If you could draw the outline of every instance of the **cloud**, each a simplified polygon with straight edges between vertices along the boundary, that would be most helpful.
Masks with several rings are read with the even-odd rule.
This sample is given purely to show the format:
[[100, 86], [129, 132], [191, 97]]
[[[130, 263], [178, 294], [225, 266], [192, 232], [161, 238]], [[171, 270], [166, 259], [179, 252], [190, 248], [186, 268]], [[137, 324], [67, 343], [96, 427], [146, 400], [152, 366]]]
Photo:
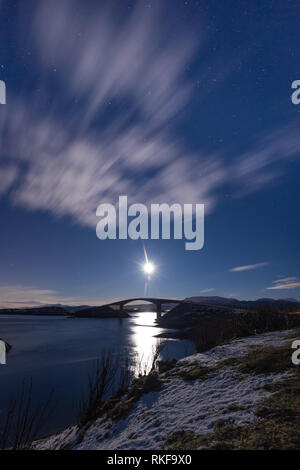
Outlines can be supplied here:
[[[71, 0], [67, 2], [53, 0], [29, 3], [35, 6], [30, 15], [20, 6], [21, 16], [18, 31], [20, 41], [31, 49], [34, 71], [39, 80], [33, 94], [18, 93], [18, 97], [11, 95], [1, 123], [0, 178], [0, 194], [10, 191], [9, 197], [12, 203], [32, 210], [44, 210], [58, 217], [68, 216], [77, 223], [95, 228], [97, 220], [95, 215], [97, 206], [103, 202], [116, 203], [120, 194], [127, 194], [130, 203], [205, 203], [207, 213], [216, 208], [223, 185], [231, 185], [239, 196], [258, 190], [274, 180], [283, 169], [277, 165], [296, 154], [300, 139], [296, 129], [290, 126], [261, 137], [248, 152], [233, 159], [232, 167], [227, 164], [224, 148], [212, 154], [200, 149], [192, 151], [188, 142], [178, 137], [178, 127], [183, 111], [193, 100], [194, 76], [188, 72], [204, 48], [206, 37], [198, 31], [196, 39], [186, 27], [169, 17], [166, 24], [163, 2], [157, 2], [157, 7], [149, 9], [141, 2], [121, 17], [111, 2], [99, 4], [91, 9], [86, 2]], [[233, 72], [236, 59], [225, 58], [220, 53], [208, 66], [203, 63], [197, 72], [204, 98], [222, 84]], [[30, 24], [24, 20], [30, 16]]]
[[54, 290], [37, 288], [33, 286], [15, 285], [0, 285], [0, 308], [14, 308], [37, 307], [52, 304], [75, 305], [100, 305], [116, 299], [100, 298], [91, 298], [75, 296], [65, 296]]
[[200, 293], [204, 294], [202, 293], [207, 293], [212, 292], [216, 290], [215, 288], [209, 288], [201, 290], [200, 289]]
[[[116, 203], [120, 194], [126, 194], [130, 202], [150, 203], [161, 202], [171, 203], [176, 202], [188, 203], [205, 202], [207, 212], [213, 208], [216, 201], [215, 192], [224, 178], [225, 171], [219, 159], [213, 155], [196, 156], [184, 150], [176, 139], [171, 140], [164, 132], [157, 132], [150, 136], [139, 125], [117, 132], [112, 128], [101, 131], [96, 135], [82, 136], [70, 134], [61, 124], [53, 121], [47, 116], [41, 116], [29, 111], [25, 104], [16, 101], [11, 103], [7, 126], [9, 130], [6, 136], [6, 151], [22, 170], [22, 178], [16, 179], [11, 198], [14, 203], [33, 210], [47, 210], [58, 216], [70, 216], [79, 223], [94, 226], [96, 222], [95, 212], [98, 205], [103, 201]], [[18, 135], [18, 139], [13, 139], [13, 135]]]
[[183, 78], [185, 69], [189, 64], [204, 36], [200, 30], [196, 42], [189, 30], [180, 27], [174, 35], [176, 25], [170, 18], [167, 24], [163, 17], [167, 13], [164, 6], [158, 4], [150, 10], [140, 3], [121, 17], [112, 5], [85, 8], [80, 0], [72, 0], [63, 3], [55, 1], [43, 1], [35, 12], [32, 33], [38, 59], [44, 67], [54, 66], [69, 92], [86, 99], [87, 109], [83, 120], [86, 126], [101, 109], [107, 100], [124, 99], [132, 101], [131, 112], [137, 109], [141, 112], [143, 121], [150, 119], [150, 128], [156, 127], [165, 123], [171, 118], [184, 106], [191, 91], [191, 84]]
[[1, 166], [0, 167], [0, 195], [8, 190], [16, 179], [18, 172], [17, 168], [16, 166], [8, 165], [3, 165]]
[[290, 158], [299, 155], [300, 136], [295, 125], [291, 123], [280, 128], [275, 129], [259, 137], [253, 144], [253, 148], [239, 156], [238, 160], [235, 160], [231, 171], [232, 181], [237, 187], [236, 196], [241, 197], [257, 191], [262, 188], [275, 182], [283, 173]]
[[297, 279], [296, 277], [285, 277], [287, 278], [283, 278], [273, 281], [273, 283], [277, 284], [277, 283], [281, 284], [282, 283], [288, 283], [294, 281], [298, 280]]
[[259, 263], [250, 265], [245, 265], [236, 267], [229, 269], [229, 272], [238, 272], [251, 270], [266, 266], [270, 263], [267, 262], [263, 262]]
[[13, 308], [18, 307], [20, 308], [28, 306], [41, 305], [51, 303], [56, 303], [57, 293], [52, 290], [40, 289], [28, 286], [16, 285], [0, 285], [0, 304], [1, 308]]
[[279, 279], [272, 282], [273, 284], [277, 284], [275, 286], [271, 286], [266, 288], [268, 290], [274, 290], [291, 289], [295, 289], [300, 287], [300, 282], [297, 282], [297, 278], [295, 277], [287, 277], [285, 278]]
[[288, 289], [292, 289], [299, 288], [300, 286], [300, 282], [292, 282], [294, 283], [289, 283], [281, 284], [274, 286], [269, 287], [265, 288], [268, 290], [277, 290]]
[[[172, 123], [191, 98], [192, 82], [186, 78], [185, 72], [200, 45], [185, 28], [174, 29], [174, 25], [166, 25], [161, 8], [149, 10], [140, 5], [120, 23], [114, 14], [112, 7], [100, 8], [97, 14], [82, 6], [82, 2], [65, 2], [57, 8], [54, 2], [40, 2], [34, 14], [33, 27], [28, 35], [33, 41], [37, 66], [47, 74], [54, 67], [59, 90], [64, 89], [65, 95], [58, 95], [46, 112], [42, 96], [50, 93], [45, 83], [41, 82], [41, 92], [32, 99], [22, 96], [10, 99], [5, 124], [5, 154], [22, 169], [22, 177], [17, 180], [11, 195], [12, 202], [30, 209], [50, 211], [57, 216], [70, 216], [78, 223], [95, 226], [96, 222], [95, 210], [102, 201], [116, 203], [120, 194], [126, 194], [130, 202], [151, 203], [160, 202], [205, 203], [207, 213], [216, 203], [216, 191], [226, 177], [226, 171], [218, 156], [206, 153], [194, 153], [173, 134]], [[70, 99], [80, 101], [80, 113], [70, 113]], [[94, 127], [100, 115], [105, 117], [103, 125]], [[71, 14], [76, 4], [78, 15]]]

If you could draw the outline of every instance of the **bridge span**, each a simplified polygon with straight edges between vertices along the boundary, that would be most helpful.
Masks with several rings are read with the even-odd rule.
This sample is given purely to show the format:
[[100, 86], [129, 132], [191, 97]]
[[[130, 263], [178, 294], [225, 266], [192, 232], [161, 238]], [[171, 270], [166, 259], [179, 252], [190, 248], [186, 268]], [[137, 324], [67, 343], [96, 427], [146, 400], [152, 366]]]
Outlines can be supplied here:
[[145, 301], [153, 304], [156, 306], [157, 316], [157, 320], [160, 320], [162, 311], [162, 305], [164, 304], [175, 303], [173, 304], [187, 303], [183, 300], [175, 299], [160, 298], [144, 297], [138, 297], [134, 298], [126, 299], [114, 302], [104, 305], [101, 306], [104, 307], [116, 307], [120, 310], [123, 310], [124, 306], [129, 303], [137, 301]]

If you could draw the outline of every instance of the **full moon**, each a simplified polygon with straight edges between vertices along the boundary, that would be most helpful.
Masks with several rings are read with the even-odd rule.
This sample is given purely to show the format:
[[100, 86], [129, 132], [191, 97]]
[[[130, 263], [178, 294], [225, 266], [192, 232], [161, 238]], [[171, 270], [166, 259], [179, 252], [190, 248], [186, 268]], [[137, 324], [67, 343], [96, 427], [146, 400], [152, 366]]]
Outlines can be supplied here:
[[143, 265], [143, 269], [146, 274], [152, 274], [154, 272], [155, 268], [153, 264], [154, 263], [148, 262], [147, 262]]

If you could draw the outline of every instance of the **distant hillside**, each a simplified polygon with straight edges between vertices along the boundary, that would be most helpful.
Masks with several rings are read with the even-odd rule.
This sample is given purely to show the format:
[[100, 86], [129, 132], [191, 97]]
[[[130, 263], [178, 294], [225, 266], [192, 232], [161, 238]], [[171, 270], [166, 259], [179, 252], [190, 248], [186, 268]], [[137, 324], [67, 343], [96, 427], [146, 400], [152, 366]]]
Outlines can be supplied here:
[[0, 315], [35, 315], [56, 316], [62, 316], [69, 315], [69, 313], [66, 309], [62, 307], [52, 306], [46, 306], [44, 307], [23, 308], [21, 309], [0, 309]]
[[262, 308], [266, 309], [269, 308], [273, 310], [287, 312], [292, 311], [296, 311], [300, 310], [300, 302], [294, 299], [282, 299], [262, 298], [252, 301], [240, 300], [232, 298], [228, 298], [216, 296], [201, 296], [197, 297], [189, 297], [184, 300], [196, 303], [215, 305], [219, 305], [230, 306], [240, 308], [244, 308], [253, 309]]
[[185, 300], [191, 302], [199, 303], [212, 304], [231, 305], [237, 302], [240, 302], [236, 299], [228, 298], [217, 296], [194, 296], [192, 297], [188, 297], [183, 300]]
[[89, 317], [96, 318], [127, 318], [131, 316], [126, 312], [124, 311], [114, 310], [114, 309], [110, 307], [105, 307], [99, 306], [97, 307], [92, 307], [80, 310], [71, 314], [75, 317], [86, 318], [91, 318]]
[[[236, 315], [245, 314], [248, 312], [259, 312], [262, 314], [276, 314], [280, 313], [284, 314], [296, 312], [300, 311], [300, 303], [296, 301], [292, 300], [281, 299], [277, 300], [264, 298], [253, 301], [242, 301], [235, 299], [212, 296], [213, 297], [206, 297], [192, 297], [184, 299], [186, 303], [181, 303], [162, 316], [159, 322], [159, 327], [174, 329], [184, 329], [194, 327], [198, 325], [202, 326], [207, 323], [222, 321], [225, 319], [232, 321]], [[172, 332], [168, 333], [162, 333], [162, 336], [174, 336]], [[177, 338], [178, 333], [174, 334]]]
[[66, 305], [62, 305], [58, 304], [57, 306], [61, 307], [68, 311], [69, 312], [77, 312], [77, 311], [93, 307], [89, 305], [86, 305], [72, 306]]
[[179, 304], [168, 312], [163, 315], [159, 321], [159, 326], [165, 328], [178, 329], [182, 329], [194, 326], [200, 322], [203, 322], [212, 318], [230, 316], [237, 314], [244, 310], [228, 305], [204, 303], [196, 302], [186, 298], [186, 303]]

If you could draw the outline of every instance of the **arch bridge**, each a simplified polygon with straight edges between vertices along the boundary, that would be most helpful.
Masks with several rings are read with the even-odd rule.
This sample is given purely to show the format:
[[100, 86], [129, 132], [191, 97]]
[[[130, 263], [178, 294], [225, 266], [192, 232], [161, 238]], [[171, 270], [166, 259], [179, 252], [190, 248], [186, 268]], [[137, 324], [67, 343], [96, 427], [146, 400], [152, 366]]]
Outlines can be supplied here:
[[165, 304], [171, 303], [178, 304], [185, 303], [185, 301], [177, 299], [156, 298], [144, 297], [136, 297], [138, 298], [134, 298], [126, 299], [110, 303], [102, 306], [103, 307], [116, 307], [120, 310], [123, 310], [124, 306], [129, 303], [137, 301], [143, 301], [151, 303], [155, 305], [156, 306], [157, 316], [157, 320], [160, 320], [162, 311], [162, 305]]

